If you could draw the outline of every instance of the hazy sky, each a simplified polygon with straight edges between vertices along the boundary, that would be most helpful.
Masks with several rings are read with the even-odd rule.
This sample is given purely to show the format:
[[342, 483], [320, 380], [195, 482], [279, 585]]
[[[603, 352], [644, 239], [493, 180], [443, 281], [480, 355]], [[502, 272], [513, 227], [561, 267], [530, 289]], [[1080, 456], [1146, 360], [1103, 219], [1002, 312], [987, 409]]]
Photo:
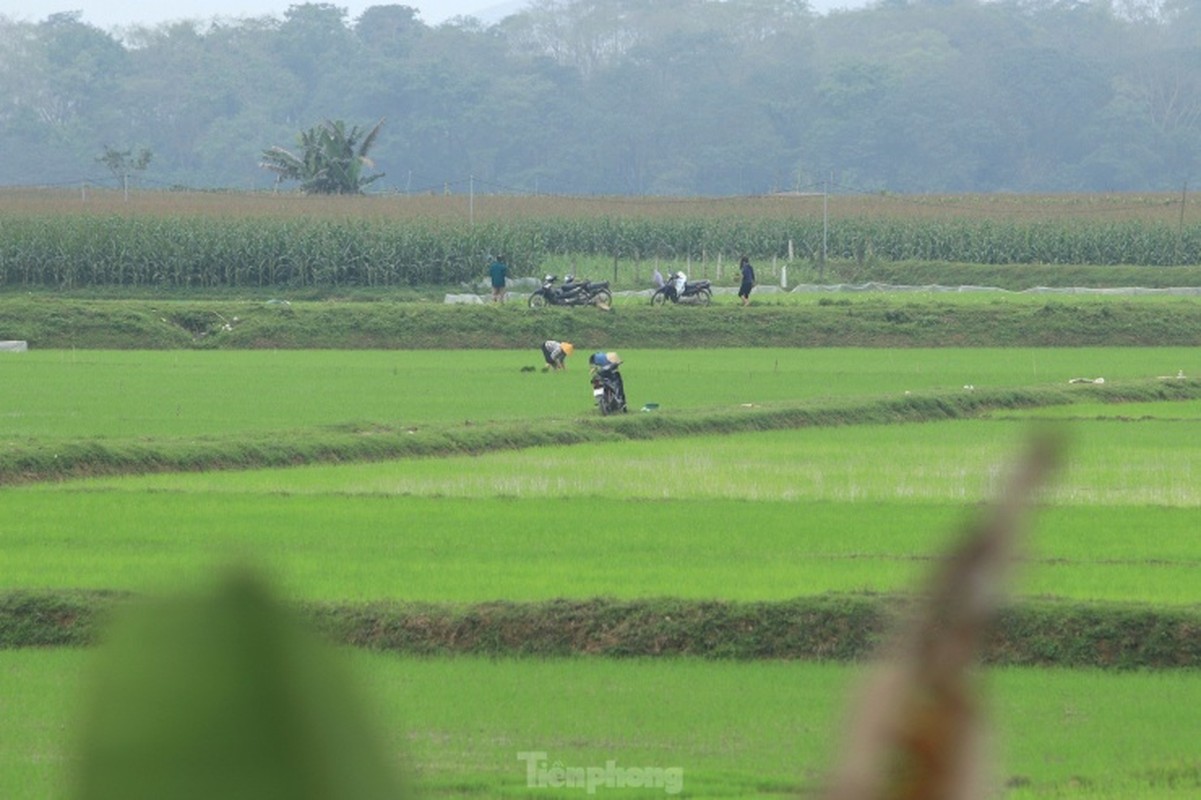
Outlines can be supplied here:
[[[42, 0], [35, 5], [28, 0], [0, 0], [0, 13], [16, 21], [37, 22], [56, 12], [81, 11], [83, 20], [102, 29], [139, 24], [151, 25], [179, 19], [209, 19], [215, 16], [236, 17], [272, 15], [280, 18], [288, 8], [306, 0], [167, 0], [163, 2], [148, 2], [144, 0]], [[429, 25], [435, 25], [454, 17], [472, 15], [488, 22], [498, 18], [497, 9], [510, 12], [522, 5], [520, 0], [312, 0], [316, 2], [328, 2], [348, 9], [350, 21], [368, 7], [393, 3], [411, 6], [419, 10], [422, 21]], [[821, 14], [832, 8], [862, 7], [868, 0], [811, 0], [812, 7]]]
[[[269, 15], [279, 17], [292, 5], [300, 4], [304, 0], [168, 0], [164, 2], [148, 2], [144, 0], [44, 0], [35, 4], [27, 0], [0, 0], [0, 13], [16, 21], [37, 22], [56, 12], [81, 11], [83, 21], [103, 29], [140, 23], [150, 25], [178, 19], [207, 19], [217, 16], [245, 17]], [[329, 0], [334, 5], [347, 8], [351, 21], [369, 6], [393, 3], [410, 6], [419, 9], [421, 21], [433, 25], [459, 15], [476, 15], [485, 18], [485, 12], [503, 2], [499, 0]]]

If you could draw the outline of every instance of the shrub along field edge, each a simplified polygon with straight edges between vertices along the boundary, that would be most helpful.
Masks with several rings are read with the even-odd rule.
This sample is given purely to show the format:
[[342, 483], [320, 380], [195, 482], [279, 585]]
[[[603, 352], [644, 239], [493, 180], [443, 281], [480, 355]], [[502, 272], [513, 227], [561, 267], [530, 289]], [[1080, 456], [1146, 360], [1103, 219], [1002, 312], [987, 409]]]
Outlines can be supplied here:
[[857, 424], [885, 424], [967, 418], [998, 409], [1031, 408], [1085, 402], [1144, 402], [1201, 398], [1201, 380], [1176, 379], [1029, 389], [985, 390], [970, 392], [919, 394], [857, 402], [705, 409], [680, 412], [541, 420], [534, 426], [528, 420], [423, 426], [417, 429], [376, 424], [358, 424], [248, 436], [124, 441], [88, 439], [63, 443], [18, 442], [0, 449], [0, 485], [105, 475], [280, 467], [307, 464], [469, 454], [541, 446], [707, 434], [732, 433]]
[[[736, 660], [773, 659], [852, 662], [872, 657], [912, 597], [836, 594], [774, 602], [747, 603], [663, 598], [630, 601], [601, 598], [524, 603], [501, 601], [467, 605], [411, 603], [307, 604], [299, 607], [300, 616], [333, 642], [348, 646], [422, 656], [469, 655], [499, 657], [623, 657], [678, 656]], [[1128, 670], [1201, 667], [1201, 611], [1044, 600], [1010, 606], [1001, 613], [983, 653], [988, 664]], [[0, 648], [94, 645], [109, 615], [137, 598], [125, 593], [72, 591], [55, 593], [14, 592], [0, 595]]]
[[547, 338], [606, 342], [612, 348], [655, 347], [668, 343], [677, 348], [744, 347], [753, 342], [778, 347], [956, 347], [1201, 346], [1201, 304], [1190, 302], [1103, 301], [1059, 298], [1040, 303], [957, 303], [917, 297], [824, 297], [808, 304], [715, 305], [708, 307], [652, 307], [643, 301], [616, 304], [610, 313], [593, 308], [528, 310], [523, 299], [501, 306], [406, 302], [332, 302], [133, 300], [73, 300], [37, 295], [30, 297], [0, 297], [0, 339], [23, 340], [35, 349], [450, 349], [531, 348]]

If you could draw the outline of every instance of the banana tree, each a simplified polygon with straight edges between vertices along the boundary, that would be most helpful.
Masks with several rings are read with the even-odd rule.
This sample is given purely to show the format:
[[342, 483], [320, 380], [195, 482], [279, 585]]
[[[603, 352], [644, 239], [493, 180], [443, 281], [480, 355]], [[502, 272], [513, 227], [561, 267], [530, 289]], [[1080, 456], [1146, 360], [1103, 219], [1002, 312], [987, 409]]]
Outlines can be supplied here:
[[384, 173], [365, 175], [363, 170], [373, 168], [374, 164], [367, 155], [383, 124], [383, 118], [367, 131], [355, 126], [347, 130], [345, 122], [328, 120], [298, 135], [298, 152], [275, 146], [263, 151], [260, 166], [278, 174], [278, 181], [292, 180], [299, 181], [301, 190], [307, 194], [361, 194], [365, 186], [382, 177]]

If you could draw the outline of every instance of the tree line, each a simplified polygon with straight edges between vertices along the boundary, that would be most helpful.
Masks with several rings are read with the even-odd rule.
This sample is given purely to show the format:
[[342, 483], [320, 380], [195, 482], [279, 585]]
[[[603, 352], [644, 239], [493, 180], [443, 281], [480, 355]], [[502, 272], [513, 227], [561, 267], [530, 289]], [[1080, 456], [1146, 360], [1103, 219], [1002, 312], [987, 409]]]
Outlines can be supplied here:
[[1178, 189], [1201, 172], [1201, 0], [879, 0], [865, 9], [815, 14], [805, 0], [535, 0], [495, 25], [462, 17], [431, 27], [408, 5], [377, 5], [350, 20], [346, 9], [327, 3], [294, 4], [282, 16], [197, 20], [101, 31], [70, 11], [29, 23], [0, 17], [0, 178], [2, 185], [57, 185], [114, 179], [103, 158], [114, 153], [153, 153], [132, 178], [141, 186], [263, 190], [275, 187], [277, 174], [261, 167], [263, 153], [273, 147], [296, 148], [298, 135], [328, 121], [366, 128], [384, 120], [371, 144], [372, 192], [491, 192], [583, 194], [736, 195], [816, 190], [832, 182], [866, 192], [1000, 192], [1127, 191]]

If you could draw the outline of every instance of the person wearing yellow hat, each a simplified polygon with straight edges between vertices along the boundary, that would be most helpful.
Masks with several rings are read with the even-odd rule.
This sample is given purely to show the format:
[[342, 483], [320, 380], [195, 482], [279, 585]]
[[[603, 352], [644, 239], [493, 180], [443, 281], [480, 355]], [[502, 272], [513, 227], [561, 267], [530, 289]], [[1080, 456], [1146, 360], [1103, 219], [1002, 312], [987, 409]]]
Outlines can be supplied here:
[[542, 347], [544, 358], [549, 368], [556, 370], [560, 370], [565, 369], [565, 359], [574, 352], [574, 348], [571, 342], [560, 342], [554, 339], [545, 341]]

